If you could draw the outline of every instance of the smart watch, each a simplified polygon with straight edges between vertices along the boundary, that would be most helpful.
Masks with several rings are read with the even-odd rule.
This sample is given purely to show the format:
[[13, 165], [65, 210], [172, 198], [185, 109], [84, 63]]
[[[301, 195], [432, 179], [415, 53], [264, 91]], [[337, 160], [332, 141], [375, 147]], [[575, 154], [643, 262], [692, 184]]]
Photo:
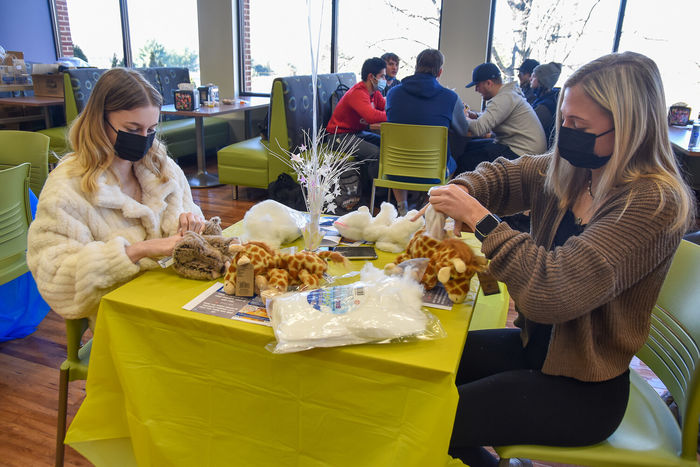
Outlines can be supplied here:
[[489, 213], [476, 224], [475, 229], [475, 236], [479, 241], [483, 242], [484, 240], [502, 221], [499, 217], [494, 214]]

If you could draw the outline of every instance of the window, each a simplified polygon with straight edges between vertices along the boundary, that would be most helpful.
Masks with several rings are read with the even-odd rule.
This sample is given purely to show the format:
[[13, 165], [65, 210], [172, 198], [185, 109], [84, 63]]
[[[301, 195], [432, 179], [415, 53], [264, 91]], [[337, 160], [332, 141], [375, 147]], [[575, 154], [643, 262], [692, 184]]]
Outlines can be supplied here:
[[667, 107], [678, 102], [686, 102], [692, 109], [691, 118], [695, 119], [700, 111], [700, 82], [698, 78], [700, 70], [700, 50], [696, 45], [697, 20], [700, 16], [700, 2], [685, 1], [682, 8], [659, 8], [658, 3], [650, 0], [638, 0], [627, 3], [619, 48], [620, 51], [630, 50], [644, 54], [653, 59], [660, 70], [665, 89]]
[[[323, 16], [318, 67], [318, 73], [343, 72], [355, 72], [359, 76], [363, 62], [368, 58], [390, 52], [396, 53], [401, 59], [399, 78], [412, 74], [416, 58], [419, 52], [427, 48], [437, 48], [439, 40], [441, 0], [324, 0]], [[273, 79], [280, 76], [311, 74], [307, 23], [306, 2], [299, 0], [284, 2], [276, 0], [239, 0], [241, 84], [243, 93], [269, 93]], [[332, 17], [337, 17], [337, 32], [333, 38]], [[317, 27], [318, 21], [312, 19], [312, 27]], [[314, 31], [314, 38], [319, 33]]]
[[[153, 66], [175, 66], [188, 68], [192, 79], [199, 85], [199, 50], [197, 16], [197, 0], [142, 0], [129, 2], [127, 15], [130, 35], [124, 35], [121, 22], [120, 0], [53, 0], [57, 13], [57, 31], [62, 43], [73, 44], [62, 51], [63, 55], [81, 57], [92, 66], [101, 68], [120, 66], [148, 67]], [[128, 39], [131, 56], [124, 57], [124, 44]]]
[[[306, 2], [300, 1], [281, 2], [277, 0], [241, 0], [241, 38], [243, 62], [242, 71], [242, 87], [245, 93], [253, 93], [270, 94], [272, 82], [276, 77], [311, 74], [311, 64]], [[332, 2], [324, 1], [323, 20], [321, 25], [320, 50], [318, 62], [318, 73], [329, 73], [331, 69], [331, 24]], [[313, 36], [317, 41], [319, 20], [312, 17]], [[315, 50], [320, 44], [314, 44]]]
[[[119, 5], [118, 0], [67, 0], [68, 26], [62, 25], [61, 36], [69, 35], [73, 45], [72, 54], [64, 51], [64, 55], [73, 55], [86, 61], [92, 66], [103, 68], [110, 68], [115, 59], [123, 64], [123, 47]], [[56, 2], [57, 7], [61, 7], [61, 2]]]
[[130, 37], [131, 41], [132, 57], [134, 67], [146, 67], [161, 66], [184, 67], [189, 69], [190, 77], [196, 84], [201, 84], [199, 77], [199, 45], [197, 21], [197, 0], [180, 0], [175, 4], [170, 0], [142, 0], [128, 3]]
[[426, 48], [438, 48], [439, 39], [441, 2], [430, 0], [339, 0], [338, 25], [338, 53], [337, 72], [356, 72], [359, 81], [362, 64], [367, 58], [378, 57], [387, 52], [392, 52], [399, 56], [401, 61], [398, 75], [399, 79], [413, 74], [417, 55]]
[[525, 58], [533, 58], [543, 64], [552, 61], [563, 63], [562, 71], [558, 84], [562, 83], [580, 66], [598, 57], [611, 52], [613, 47], [619, 7], [619, 2], [594, 0], [583, 0], [576, 2], [564, 0], [526, 0], [515, 2], [511, 0], [496, 0], [496, 5], [491, 53], [491, 61], [499, 66], [508, 81], [517, 77], [517, 69]]

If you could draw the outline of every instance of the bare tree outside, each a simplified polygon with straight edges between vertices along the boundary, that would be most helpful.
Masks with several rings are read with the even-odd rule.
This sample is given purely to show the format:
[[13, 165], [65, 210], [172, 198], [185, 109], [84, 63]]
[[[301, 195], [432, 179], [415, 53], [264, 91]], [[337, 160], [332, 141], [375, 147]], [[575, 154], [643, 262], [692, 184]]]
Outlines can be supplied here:
[[339, 5], [338, 71], [343, 71], [359, 73], [363, 62], [368, 58], [381, 55], [387, 52], [396, 53], [401, 59], [398, 79], [413, 74], [416, 57], [425, 48], [437, 48], [439, 39], [442, 0], [383, 0], [382, 2], [374, 0], [340, 0]]
[[555, 61], [563, 64], [562, 78], [568, 76], [578, 67], [596, 57], [612, 51], [613, 40], [619, 4], [597, 0], [498, 0], [495, 19], [495, 30], [492, 49], [492, 60], [506, 76], [512, 79], [517, 75], [517, 68], [526, 58], [533, 58], [542, 63]]

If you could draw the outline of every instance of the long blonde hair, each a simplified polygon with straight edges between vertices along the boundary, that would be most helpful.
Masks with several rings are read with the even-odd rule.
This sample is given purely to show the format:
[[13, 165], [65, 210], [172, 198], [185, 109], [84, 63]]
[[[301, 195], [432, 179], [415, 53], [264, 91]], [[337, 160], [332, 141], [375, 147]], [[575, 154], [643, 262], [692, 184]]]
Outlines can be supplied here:
[[684, 181], [672, 150], [668, 134], [665, 97], [660, 73], [654, 61], [643, 55], [632, 52], [605, 55], [579, 68], [564, 84], [559, 98], [556, 117], [556, 130], [553, 161], [548, 170], [545, 187], [559, 197], [561, 209], [570, 207], [587, 182], [587, 169], [573, 167], [559, 156], [557, 144], [561, 122], [561, 106], [565, 90], [577, 85], [612, 118], [615, 130], [614, 146], [612, 156], [605, 167], [595, 193], [593, 209], [597, 211], [613, 191], [625, 186], [628, 205], [634, 195], [634, 182], [643, 179], [652, 179], [659, 189], [661, 201], [658, 209], [662, 211], [670, 196], [678, 207], [672, 229], [686, 229], [694, 216], [694, 197]]
[[[84, 109], [71, 126], [69, 133], [70, 143], [75, 152], [68, 154], [67, 158], [74, 159], [77, 164], [77, 175], [81, 175], [81, 189], [90, 194], [96, 190], [98, 178], [109, 168], [116, 156], [114, 148], [107, 135], [105, 119], [107, 112], [132, 109], [149, 106], [162, 107], [162, 95], [137, 71], [124, 68], [113, 68], [102, 74], [96, 83]], [[140, 163], [145, 164], [148, 168], [159, 176], [162, 182], [166, 182], [169, 177], [163, 170], [166, 165], [167, 152], [165, 146], [156, 136], [152, 147]]]

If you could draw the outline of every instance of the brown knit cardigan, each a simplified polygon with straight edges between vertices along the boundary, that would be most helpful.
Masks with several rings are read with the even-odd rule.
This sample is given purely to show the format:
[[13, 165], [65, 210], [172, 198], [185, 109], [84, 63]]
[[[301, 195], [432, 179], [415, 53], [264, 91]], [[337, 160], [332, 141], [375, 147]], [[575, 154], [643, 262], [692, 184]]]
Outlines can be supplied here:
[[563, 246], [551, 249], [555, 233], [565, 213], [558, 205], [558, 198], [544, 189], [545, 174], [552, 155], [522, 157], [512, 161], [500, 157], [493, 163], [483, 163], [473, 172], [463, 174], [451, 182], [466, 186], [471, 194], [489, 210], [499, 215], [507, 215], [530, 209], [531, 234], [519, 232], [502, 222], [482, 243], [482, 251], [490, 261], [490, 271], [506, 285], [520, 313], [515, 323], [520, 328], [523, 344], [527, 343], [529, 326], [533, 322], [553, 325], [549, 347], [542, 371], [547, 374], [568, 376], [584, 381], [604, 381], [615, 377], [626, 371], [633, 356], [643, 345], [649, 332], [651, 312], [675, 251], [681, 240], [682, 232], [670, 229], [676, 205], [669, 200], [663, 211], [658, 211], [661, 195], [658, 186], [651, 180], [643, 179], [613, 193], [603, 208], [596, 212], [581, 234], [569, 238]]

